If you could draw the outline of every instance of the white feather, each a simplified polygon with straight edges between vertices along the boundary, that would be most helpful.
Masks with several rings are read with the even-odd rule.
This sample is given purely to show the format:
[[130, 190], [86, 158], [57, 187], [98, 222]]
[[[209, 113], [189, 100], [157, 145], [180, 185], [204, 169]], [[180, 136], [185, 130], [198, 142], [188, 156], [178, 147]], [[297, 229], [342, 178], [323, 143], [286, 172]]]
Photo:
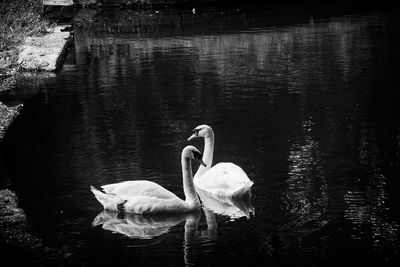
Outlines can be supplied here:
[[200, 166], [194, 177], [194, 183], [196, 187], [208, 193], [221, 197], [241, 197], [250, 194], [253, 183], [249, 178], [242, 168], [233, 163], [219, 163], [212, 167], [214, 147], [214, 133], [211, 127], [207, 125], [200, 125], [195, 128], [192, 136], [187, 140], [190, 140], [194, 138], [203, 137], [205, 142], [203, 156], [203, 160], [207, 165], [206, 167]]
[[195, 159], [192, 152], [200, 153], [194, 146], [186, 146], [182, 152], [182, 166], [183, 184], [185, 196], [185, 200], [181, 199], [173, 193], [161, 186], [153, 182], [144, 180], [128, 181], [105, 185], [102, 186], [104, 193], [91, 186], [91, 190], [97, 199], [102, 205], [104, 209], [117, 211], [122, 210], [129, 213], [142, 214], [167, 214], [191, 212], [200, 209], [200, 203], [194, 187], [191, 166], [191, 159]]

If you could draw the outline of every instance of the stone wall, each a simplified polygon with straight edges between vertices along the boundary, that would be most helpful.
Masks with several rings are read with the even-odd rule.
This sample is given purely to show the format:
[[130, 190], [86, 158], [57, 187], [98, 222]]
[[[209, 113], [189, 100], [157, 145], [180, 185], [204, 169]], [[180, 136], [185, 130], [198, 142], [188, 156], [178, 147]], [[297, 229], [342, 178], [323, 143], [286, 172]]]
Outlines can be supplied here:
[[60, 59], [65, 51], [67, 47], [69, 39], [71, 35], [69, 31], [63, 31], [67, 26], [58, 26], [48, 30], [48, 33], [42, 36], [38, 37], [28, 37], [24, 42], [20, 50], [18, 59], [18, 63], [21, 68], [25, 70], [32, 71], [38, 70], [43, 71], [55, 71], [59, 65]]
[[68, 5], [79, 5], [83, 6], [94, 5], [106, 4], [111, 5], [125, 5], [123, 4], [132, 5], [163, 5], [186, 4], [200, 4], [204, 3], [221, 2], [218, 0], [43, 0], [44, 5], [57, 5], [61, 6]]

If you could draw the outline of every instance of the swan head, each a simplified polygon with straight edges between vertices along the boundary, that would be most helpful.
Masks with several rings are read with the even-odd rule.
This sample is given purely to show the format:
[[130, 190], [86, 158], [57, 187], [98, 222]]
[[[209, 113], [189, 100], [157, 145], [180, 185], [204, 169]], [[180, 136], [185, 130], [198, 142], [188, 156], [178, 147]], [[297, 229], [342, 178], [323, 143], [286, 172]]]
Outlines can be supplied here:
[[202, 155], [200, 151], [196, 148], [194, 146], [190, 146], [190, 145], [184, 148], [182, 152], [182, 157], [187, 158], [189, 158], [195, 161], [196, 161], [205, 167], [206, 167], [206, 165], [202, 159]]
[[213, 131], [211, 127], [207, 125], [203, 124], [205, 125], [200, 125], [195, 128], [192, 132], [192, 135], [186, 140], [189, 141], [196, 138], [203, 137], [207, 137], [213, 134]]

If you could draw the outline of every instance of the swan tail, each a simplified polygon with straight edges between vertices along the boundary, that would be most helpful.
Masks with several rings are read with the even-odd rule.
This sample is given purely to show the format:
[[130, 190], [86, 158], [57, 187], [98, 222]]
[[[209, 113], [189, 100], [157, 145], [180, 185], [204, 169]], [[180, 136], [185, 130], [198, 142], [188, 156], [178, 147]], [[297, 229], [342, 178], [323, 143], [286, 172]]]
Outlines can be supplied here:
[[126, 201], [115, 195], [109, 194], [104, 193], [92, 186], [90, 186], [90, 189], [96, 198], [104, 208], [104, 209], [117, 211], [118, 210], [119, 210], [121, 205], [123, 205]]
[[101, 186], [101, 187], [105, 193], [110, 194], [112, 194], [115, 189], [117, 185], [118, 184], [107, 184], [109, 185], [105, 185]]
[[95, 227], [99, 225], [101, 225], [108, 221], [109, 219], [110, 221], [110, 216], [107, 216], [107, 215], [104, 211], [102, 212], [96, 216], [92, 223], [92, 226]]
[[248, 181], [242, 185], [232, 193], [232, 197], [236, 197], [237, 198], [252, 194], [251, 193], [251, 187], [254, 183], [252, 181]]

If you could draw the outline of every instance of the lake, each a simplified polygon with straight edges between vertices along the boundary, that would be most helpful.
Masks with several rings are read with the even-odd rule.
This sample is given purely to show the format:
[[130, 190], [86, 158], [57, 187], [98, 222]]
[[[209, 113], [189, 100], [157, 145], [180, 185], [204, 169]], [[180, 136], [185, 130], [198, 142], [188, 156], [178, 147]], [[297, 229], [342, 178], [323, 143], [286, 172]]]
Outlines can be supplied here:
[[[239, 266], [252, 265], [292, 266], [361, 265], [390, 266], [399, 262], [400, 184], [399, 175], [400, 153], [400, 109], [398, 93], [400, 32], [400, 19], [396, 12], [384, 11], [321, 15], [304, 12], [300, 15], [264, 13], [258, 10], [200, 11], [136, 11], [119, 9], [102, 11], [86, 9], [79, 12], [75, 20], [74, 40], [63, 66], [57, 74], [37, 80], [28, 77], [21, 80], [7, 98], [11, 102], [34, 93], [5, 137], [1, 150], [1, 185], [15, 190], [32, 230], [50, 248], [64, 248], [68, 252], [65, 265], [81, 266], [127, 264], [135, 266], [156, 265]], [[204, 198], [205, 207], [200, 213], [174, 216], [143, 216], [104, 212], [88, 188], [121, 181], [143, 179], [156, 182], [183, 198], [180, 156], [182, 149], [190, 143], [203, 151], [203, 140], [185, 141], [198, 124], [209, 124], [215, 131], [214, 162], [232, 161], [242, 167], [254, 184], [251, 198], [237, 203], [226, 203]]]

